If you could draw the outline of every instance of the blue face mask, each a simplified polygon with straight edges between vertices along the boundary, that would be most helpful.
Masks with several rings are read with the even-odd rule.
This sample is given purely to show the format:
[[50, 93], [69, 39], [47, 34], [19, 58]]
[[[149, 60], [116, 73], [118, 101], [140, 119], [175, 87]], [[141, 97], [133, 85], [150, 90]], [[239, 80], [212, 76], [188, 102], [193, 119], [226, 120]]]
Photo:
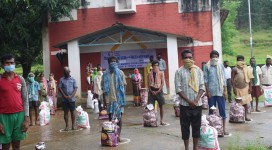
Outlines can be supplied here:
[[117, 69], [117, 63], [115, 62], [111, 62], [109, 65], [109, 68], [112, 72], [116, 67]]
[[4, 66], [5, 73], [6, 72], [13, 72], [15, 69], [15, 65], [10, 65], [8, 66]]

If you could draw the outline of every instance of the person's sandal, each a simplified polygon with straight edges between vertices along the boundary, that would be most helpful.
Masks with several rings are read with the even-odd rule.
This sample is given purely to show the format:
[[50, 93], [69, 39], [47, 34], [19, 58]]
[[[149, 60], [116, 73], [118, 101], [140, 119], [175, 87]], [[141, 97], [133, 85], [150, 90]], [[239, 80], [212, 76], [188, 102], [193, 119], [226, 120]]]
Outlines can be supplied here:
[[168, 125], [166, 124], [168, 123], [162, 122], [159, 124], [163, 126]]
[[224, 135], [229, 135], [229, 133], [228, 132], [224, 132]]
[[246, 118], [245, 121], [252, 121], [252, 119], [248, 118]]

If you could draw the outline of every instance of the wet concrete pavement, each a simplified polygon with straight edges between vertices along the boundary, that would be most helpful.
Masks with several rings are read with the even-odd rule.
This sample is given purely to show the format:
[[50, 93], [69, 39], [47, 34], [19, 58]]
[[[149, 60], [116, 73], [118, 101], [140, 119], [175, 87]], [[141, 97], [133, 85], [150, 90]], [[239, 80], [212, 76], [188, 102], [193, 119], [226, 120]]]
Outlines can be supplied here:
[[[167, 100], [168, 105], [165, 105], [165, 122], [169, 123], [169, 126], [160, 126], [156, 128], [147, 128], [142, 125], [143, 121], [142, 117], [143, 109], [142, 107], [134, 107], [130, 101], [126, 107], [123, 119], [123, 125], [121, 138], [125, 142], [121, 142], [118, 147], [114, 148], [108, 147], [101, 147], [100, 143], [101, 129], [101, 124], [106, 120], [97, 120], [97, 114], [92, 113], [92, 109], [85, 109], [89, 115], [91, 128], [72, 132], [60, 132], [60, 130], [64, 128], [63, 111], [59, 108], [55, 116], [51, 116], [50, 124], [46, 126], [31, 126], [28, 132], [27, 138], [21, 144], [23, 150], [33, 150], [36, 143], [42, 141], [46, 143], [46, 149], [51, 150], [90, 150], [103, 149], [136, 150], [140, 149], [145, 150], [153, 150], [178, 149], [183, 150], [184, 148], [181, 138], [181, 134], [179, 122], [179, 118], [175, 118], [172, 102]], [[253, 121], [242, 124], [227, 123], [227, 129], [232, 135], [227, 137], [219, 138], [220, 149], [224, 150], [227, 149], [228, 145], [238, 143], [240, 142], [242, 146], [249, 143], [253, 143], [257, 140], [267, 146], [272, 146], [271, 128], [272, 120], [272, 107], [263, 107], [263, 103], [260, 103], [260, 108], [267, 112], [261, 113], [252, 113], [248, 116], [253, 119]], [[207, 110], [203, 110], [203, 114], [207, 114]], [[229, 109], [229, 104], [227, 104], [227, 112]], [[192, 138], [190, 142], [192, 149]], [[85, 103], [83, 102], [82, 106], [84, 107]]]

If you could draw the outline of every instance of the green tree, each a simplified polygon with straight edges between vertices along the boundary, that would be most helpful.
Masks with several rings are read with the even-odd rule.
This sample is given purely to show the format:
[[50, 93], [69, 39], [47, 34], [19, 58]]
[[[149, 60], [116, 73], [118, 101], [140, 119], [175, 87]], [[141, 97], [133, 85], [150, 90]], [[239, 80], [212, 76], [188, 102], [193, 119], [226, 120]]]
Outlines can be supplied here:
[[237, 15], [237, 9], [239, 8], [240, 4], [240, 2], [236, 1], [224, 1], [223, 4], [223, 9], [225, 9], [229, 10], [229, 13], [227, 18], [225, 21], [221, 30], [222, 32], [222, 44], [223, 54], [234, 55], [234, 53], [232, 47], [232, 38], [236, 35], [237, 31], [235, 24], [235, 22]]
[[42, 54], [42, 32], [47, 25], [49, 18], [48, 19], [49, 13], [52, 21], [56, 21], [62, 17], [69, 17], [72, 19], [70, 14], [71, 10], [79, 7], [79, 0], [0, 0], [0, 34], [1, 32], [0, 41], [0, 56], [6, 53], [11, 53], [15, 55], [18, 63], [22, 65], [23, 71], [23, 75], [25, 78], [31, 70], [31, 66], [35, 60], [39, 59]]
[[[250, 0], [251, 6], [251, 11], [252, 27], [255, 31], [259, 29], [267, 28], [271, 27], [272, 21], [272, 11], [271, 13], [272, 5], [272, 1], [270, 0]], [[242, 29], [247, 28], [249, 27], [248, 6], [248, 0], [239, 0], [241, 3], [239, 10], [238, 8], [237, 25], [238, 29]]]

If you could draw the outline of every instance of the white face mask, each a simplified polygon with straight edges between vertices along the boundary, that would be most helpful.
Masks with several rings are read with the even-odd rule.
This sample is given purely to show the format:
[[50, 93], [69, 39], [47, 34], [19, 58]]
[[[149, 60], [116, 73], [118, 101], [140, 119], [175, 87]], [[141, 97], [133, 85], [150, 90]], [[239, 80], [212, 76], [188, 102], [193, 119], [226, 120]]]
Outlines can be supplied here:
[[211, 62], [211, 65], [215, 65], [214, 66], [218, 64], [218, 60], [220, 59], [216, 58], [212, 58], [210, 62]]

